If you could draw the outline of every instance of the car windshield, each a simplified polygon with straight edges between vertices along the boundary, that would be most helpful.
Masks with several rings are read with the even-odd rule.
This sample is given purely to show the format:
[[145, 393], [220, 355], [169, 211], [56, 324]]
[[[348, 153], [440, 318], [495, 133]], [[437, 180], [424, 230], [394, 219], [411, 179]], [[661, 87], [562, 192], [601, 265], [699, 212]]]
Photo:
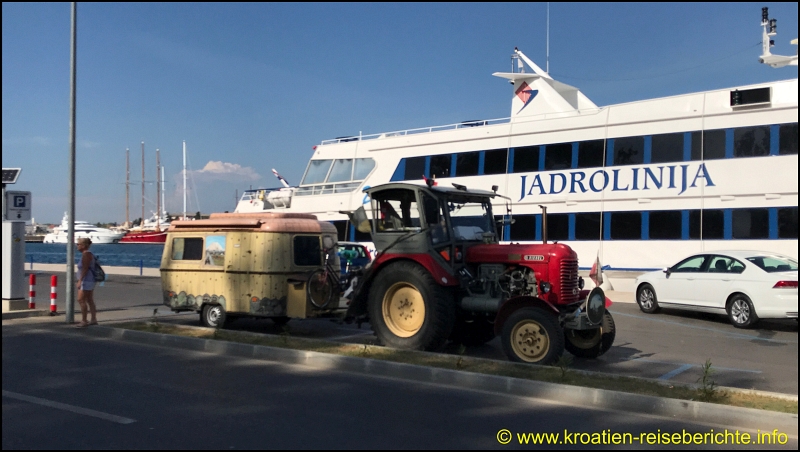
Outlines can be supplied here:
[[768, 273], [788, 271], [797, 271], [798, 269], [797, 261], [789, 258], [778, 256], [753, 256], [746, 259]]

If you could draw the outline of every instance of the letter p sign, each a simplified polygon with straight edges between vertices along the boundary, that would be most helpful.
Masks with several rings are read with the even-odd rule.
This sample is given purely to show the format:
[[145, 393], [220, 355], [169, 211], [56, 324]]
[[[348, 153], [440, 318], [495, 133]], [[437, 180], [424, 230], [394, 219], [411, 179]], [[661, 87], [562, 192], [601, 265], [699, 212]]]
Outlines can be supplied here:
[[4, 221], [27, 221], [31, 220], [32, 201], [31, 196], [31, 192], [15, 191], [6, 191], [5, 206], [5, 214]]

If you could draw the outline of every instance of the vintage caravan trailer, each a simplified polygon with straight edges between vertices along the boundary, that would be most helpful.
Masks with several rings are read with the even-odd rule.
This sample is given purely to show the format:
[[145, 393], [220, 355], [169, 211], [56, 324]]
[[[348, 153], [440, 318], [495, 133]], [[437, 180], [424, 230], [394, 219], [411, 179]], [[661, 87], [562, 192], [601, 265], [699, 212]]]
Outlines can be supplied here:
[[[331, 223], [320, 221], [313, 215], [296, 213], [217, 213], [206, 220], [174, 221], [169, 228], [160, 266], [164, 304], [175, 312], [192, 310], [200, 313], [201, 325], [221, 328], [231, 316], [250, 316], [270, 318], [277, 323], [285, 323], [288, 319], [314, 317], [332, 314], [338, 306], [334, 303], [320, 308], [308, 301], [306, 284], [314, 271], [325, 267], [325, 250], [335, 250], [337, 230]], [[338, 258], [327, 263], [338, 275], [339, 265]]]

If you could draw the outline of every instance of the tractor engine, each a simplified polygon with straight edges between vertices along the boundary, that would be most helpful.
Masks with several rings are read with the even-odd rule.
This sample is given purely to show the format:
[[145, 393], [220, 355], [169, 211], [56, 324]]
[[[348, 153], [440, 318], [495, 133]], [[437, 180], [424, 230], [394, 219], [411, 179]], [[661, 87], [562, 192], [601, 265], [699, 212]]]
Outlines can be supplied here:
[[503, 301], [509, 298], [524, 295], [537, 296], [537, 282], [534, 272], [529, 268], [523, 266], [496, 264], [484, 264], [477, 267], [477, 275], [473, 275], [464, 267], [459, 273], [465, 283], [467, 295], [461, 299], [462, 308], [469, 311], [495, 312]]

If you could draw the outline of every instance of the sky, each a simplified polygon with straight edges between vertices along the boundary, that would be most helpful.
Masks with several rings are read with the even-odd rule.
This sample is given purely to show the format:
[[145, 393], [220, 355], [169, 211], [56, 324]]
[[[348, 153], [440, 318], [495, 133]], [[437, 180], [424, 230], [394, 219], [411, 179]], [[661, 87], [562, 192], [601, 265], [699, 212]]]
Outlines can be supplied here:
[[[232, 212], [244, 189], [281, 186], [270, 170], [274, 168], [292, 184], [299, 184], [315, 145], [326, 139], [510, 116], [511, 86], [491, 73], [510, 71], [512, 50], [517, 47], [542, 68], [547, 69], [547, 3], [289, 3], [79, 3], [77, 7], [76, 219], [93, 222], [125, 222], [126, 149], [130, 149], [130, 220], [142, 217], [142, 141], [145, 154], [145, 217], [156, 211], [156, 148], [164, 167], [166, 210], [173, 214], [183, 211], [183, 141], [187, 149], [187, 212]], [[797, 3], [555, 3], [550, 5], [549, 72], [555, 79], [579, 88], [598, 106], [797, 77], [797, 67], [776, 69], [758, 63], [761, 47], [761, 8], [766, 5], [779, 26], [772, 54], [795, 54], [798, 16]], [[70, 91], [70, 3], [2, 3], [2, 159], [4, 168], [22, 167], [18, 182], [6, 189], [32, 192], [33, 218], [39, 223], [58, 223], [68, 207]]]

